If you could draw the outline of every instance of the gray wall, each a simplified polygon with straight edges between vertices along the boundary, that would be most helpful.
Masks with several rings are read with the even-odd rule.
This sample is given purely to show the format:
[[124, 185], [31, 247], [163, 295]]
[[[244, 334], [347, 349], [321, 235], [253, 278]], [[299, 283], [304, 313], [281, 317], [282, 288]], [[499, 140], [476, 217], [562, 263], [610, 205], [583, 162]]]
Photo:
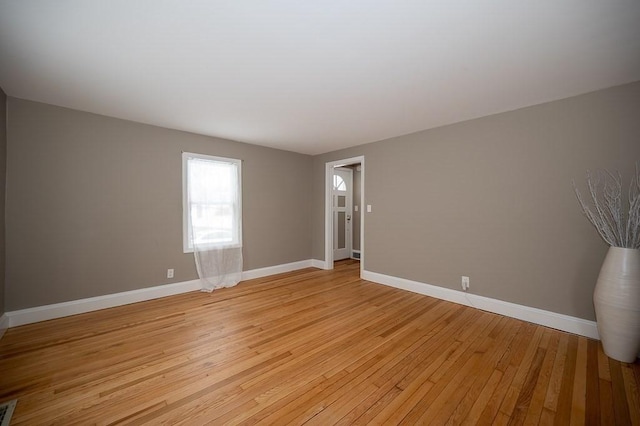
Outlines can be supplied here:
[[314, 157], [313, 244], [312, 254], [315, 259], [324, 259], [323, 179], [325, 162], [365, 155], [365, 204], [372, 204], [372, 213], [366, 213], [364, 263], [365, 270], [460, 290], [460, 275], [469, 275], [472, 293], [587, 319], [594, 319], [592, 292], [607, 247], [580, 212], [570, 184], [573, 178], [582, 184], [585, 170], [602, 167], [621, 170], [629, 177], [635, 160], [640, 160], [640, 82], [588, 94], [334, 152]]
[[5, 199], [6, 177], [6, 162], [7, 140], [7, 97], [0, 87], [0, 317], [5, 311]]
[[[593, 320], [592, 290], [607, 247], [579, 211], [570, 185], [573, 178], [582, 185], [585, 170], [601, 167], [621, 170], [629, 177], [634, 161], [640, 159], [640, 82], [313, 157], [155, 127], [12, 98], [8, 99], [5, 310], [13, 310], [187, 280], [196, 278], [192, 255], [181, 253], [181, 150], [243, 159], [245, 270], [311, 258], [324, 259], [323, 198], [324, 163], [364, 154], [366, 173], [366, 204], [373, 204], [373, 213], [365, 213], [365, 269], [459, 290], [460, 275], [470, 275], [472, 293]], [[174, 280], [165, 279], [167, 267], [177, 270]], [[0, 176], [5, 162], [0, 157]]]
[[[193, 255], [182, 253], [181, 151], [187, 151], [243, 159], [243, 226], [245, 270], [303, 260], [311, 257], [310, 215], [312, 158], [308, 156], [141, 124], [9, 97], [7, 180], [6, 239], [7, 257], [6, 310], [14, 310], [188, 280], [196, 278]], [[175, 268], [175, 279], [166, 279], [166, 268]]]

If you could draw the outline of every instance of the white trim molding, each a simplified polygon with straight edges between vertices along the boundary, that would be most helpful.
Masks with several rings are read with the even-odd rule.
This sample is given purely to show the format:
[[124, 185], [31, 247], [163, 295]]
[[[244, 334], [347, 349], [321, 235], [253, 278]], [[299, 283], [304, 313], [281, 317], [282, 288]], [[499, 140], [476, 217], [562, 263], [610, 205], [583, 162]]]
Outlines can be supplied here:
[[599, 339], [596, 322], [535, 308], [486, 297], [424, 283], [364, 270], [362, 278], [369, 281], [421, 294], [491, 312], [537, 324], [583, 336], [594, 339]]
[[[33, 323], [63, 317], [124, 305], [198, 290], [202, 288], [199, 280], [186, 281], [100, 296], [71, 301], [7, 312], [0, 318], [0, 339], [4, 329]], [[250, 270], [242, 272], [242, 280], [248, 280], [310, 267], [316, 267], [323, 262], [316, 260], [304, 260], [300, 261]]]
[[199, 280], [181, 282], [146, 288], [100, 296], [53, 304], [19, 310], [5, 313], [9, 319], [9, 327], [14, 327], [47, 320], [58, 318], [129, 304], [184, 293], [201, 289], [201, 285]]
[[9, 327], [9, 319], [6, 313], [4, 313], [0, 318], [0, 339], [2, 338], [5, 332]]
[[327, 269], [327, 264], [325, 261], [316, 259], [312, 259], [312, 267], [313, 267], [325, 270], [329, 269], [328, 267]]
[[314, 267], [313, 260], [305, 260], [301, 261], [278, 265], [260, 268], [242, 272], [242, 281], [247, 280], [254, 279], [277, 274], [284, 273], [305, 268]]

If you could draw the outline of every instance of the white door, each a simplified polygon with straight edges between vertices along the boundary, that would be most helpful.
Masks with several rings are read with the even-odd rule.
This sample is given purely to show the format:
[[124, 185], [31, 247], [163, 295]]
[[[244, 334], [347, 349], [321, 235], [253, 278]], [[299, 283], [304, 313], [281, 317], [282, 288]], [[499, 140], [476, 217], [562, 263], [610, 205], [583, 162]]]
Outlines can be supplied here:
[[351, 257], [352, 239], [352, 189], [353, 171], [348, 168], [335, 168], [333, 178], [333, 237], [334, 261], [349, 258]]

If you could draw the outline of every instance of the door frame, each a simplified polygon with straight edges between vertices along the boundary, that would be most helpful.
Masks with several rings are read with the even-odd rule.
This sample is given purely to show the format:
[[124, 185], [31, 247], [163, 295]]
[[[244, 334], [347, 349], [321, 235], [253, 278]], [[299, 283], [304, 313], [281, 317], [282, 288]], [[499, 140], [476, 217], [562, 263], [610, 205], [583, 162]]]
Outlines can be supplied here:
[[365, 155], [353, 157], [329, 162], [325, 163], [325, 269], [329, 270], [333, 269], [333, 207], [332, 209], [333, 169], [337, 166], [344, 166], [356, 164], [361, 164], [361, 183], [360, 210], [361, 214], [360, 219], [360, 249], [361, 253], [360, 264], [360, 275], [361, 277], [364, 269], [364, 261], [366, 254], [364, 248], [364, 236], [365, 210], [364, 206], [365, 194]]

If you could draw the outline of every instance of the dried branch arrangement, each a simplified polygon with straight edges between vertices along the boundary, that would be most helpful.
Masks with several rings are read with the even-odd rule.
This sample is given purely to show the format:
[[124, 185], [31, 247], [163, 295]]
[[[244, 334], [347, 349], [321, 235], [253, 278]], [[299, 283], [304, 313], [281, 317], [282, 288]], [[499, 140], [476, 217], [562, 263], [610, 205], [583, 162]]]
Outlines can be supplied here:
[[640, 249], [640, 162], [637, 162], [635, 170], [635, 175], [631, 181], [628, 193], [628, 214], [623, 211], [622, 179], [619, 171], [615, 174], [605, 170], [599, 170], [594, 173], [588, 171], [586, 177], [591, 200], [591, 207], [587, 204], [573, 181], [574, 190], [584, 214], [597, 230], [605, 242], [612, 246], [626, 248]]

